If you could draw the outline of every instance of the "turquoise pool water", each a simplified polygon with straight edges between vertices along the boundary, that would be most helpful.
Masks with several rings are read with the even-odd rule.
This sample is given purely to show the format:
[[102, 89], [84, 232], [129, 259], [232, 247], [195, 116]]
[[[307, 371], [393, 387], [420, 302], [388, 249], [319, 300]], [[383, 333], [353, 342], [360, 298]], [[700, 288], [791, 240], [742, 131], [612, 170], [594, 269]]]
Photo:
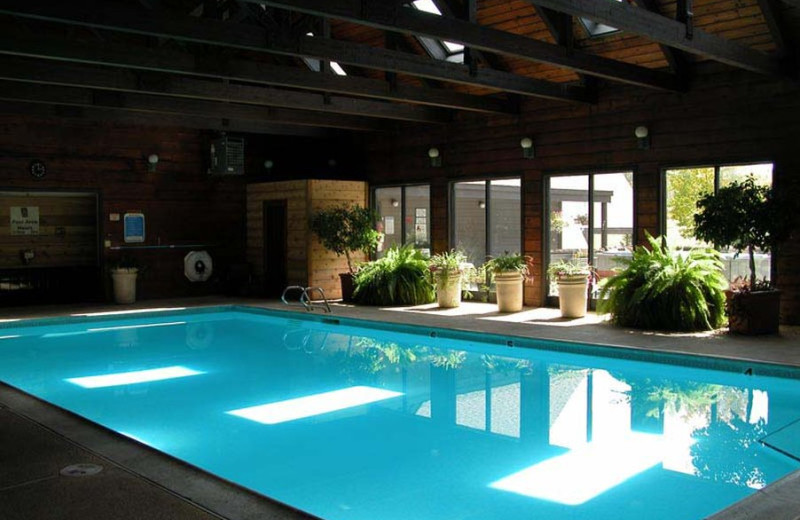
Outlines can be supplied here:
[[471, 334], [398, 327], [383, 329], [344, 319], [324, 321], [300, 315], [223, 308], [211, 311], [0, 327], [0, 377], [2, 381], [208, 471], [326, 520], [396, 520], [545, 518], [550, 519], [700, 519], [722, 509], [800, 467], [798, 456], [800, 373], [774, 367], [661, 356], [662, 364], [620, 358], [617, 350]]

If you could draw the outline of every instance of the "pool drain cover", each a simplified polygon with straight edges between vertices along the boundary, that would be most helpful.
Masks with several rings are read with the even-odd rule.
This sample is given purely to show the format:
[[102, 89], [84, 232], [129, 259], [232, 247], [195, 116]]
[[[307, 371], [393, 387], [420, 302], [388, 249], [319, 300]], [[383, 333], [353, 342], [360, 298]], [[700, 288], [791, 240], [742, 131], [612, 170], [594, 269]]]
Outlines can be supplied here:
[[60, 470], [60, 474], [64, 476], [75, 477], [81, 477], [94, 475], [102, 471], [103, 466], [89, 463], [80, 463], [74, 464], [65, 467]]

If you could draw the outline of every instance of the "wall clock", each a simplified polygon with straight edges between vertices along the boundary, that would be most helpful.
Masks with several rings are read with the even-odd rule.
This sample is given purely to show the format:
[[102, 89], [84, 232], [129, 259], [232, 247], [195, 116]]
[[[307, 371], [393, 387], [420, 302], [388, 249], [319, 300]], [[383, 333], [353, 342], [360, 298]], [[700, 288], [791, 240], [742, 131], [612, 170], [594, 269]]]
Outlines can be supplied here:
[[46, 166], [44, 162], [39, 160], [35, 160], [30, 163], [29, 170], [31, 175], [36, 178], [41, 178], [45, 176], [47, 171]]

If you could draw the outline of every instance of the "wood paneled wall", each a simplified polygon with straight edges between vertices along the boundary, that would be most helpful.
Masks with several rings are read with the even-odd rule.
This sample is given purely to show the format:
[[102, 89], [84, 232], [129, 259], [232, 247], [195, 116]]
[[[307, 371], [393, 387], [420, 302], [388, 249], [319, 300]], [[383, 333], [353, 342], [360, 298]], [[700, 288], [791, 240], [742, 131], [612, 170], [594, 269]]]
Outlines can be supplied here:
[[[544, 177], [549, 173], [632, 169], [635, 173], [635, 224], [640, 244], [645, 230], [657, 235], [660, 225], [660, 182], [662, 169], [669, 166], [762, 161], [775, 162], [774, 182], [781, 190], [800, 185], [800, 160], [796, 151], [800, 129], [800, 87], [712, 63], [700, 65], [689, 92], [678, 94], [604, 84], [598, 105], [572, 105], [534, 100], [524, 102], [520, 117], [462, 115], [446, 128], [403, 127], [391, 138], [372, 139], [368, 144], [367, 178], [371, 182], [432, 182], [432, 238], [435, 252], [449, 247], [447, 199], [449, 181], [465, 178], [519, 175], [523, 178], [524, 253], [536, 259], [534, 274], [538, 281], [526, 289], [526, 304], [541, 305], [545, 299], [541, 267], [544, 261], [543, 226]], [[800, 323], [800, 233], [796, 233], [778, 254], [777, 283], [784, 291], [782, 311], [785, 323]], [[651, 149], [638, 149], [634, 128], [645, 124], [650, 130]], [[526, 136], [533, 138], [536, 158], [523, 159], [519, 141]], [[426, 152], [433, 145], [441, 151], [443, 167], [432, 168]]]
[[[100, 202], [98, 239], [95, 245], [101, 250], [99, 269], [103, 272], [124, 253], [146, 267], [138, 280], [139, 299], [216, 293], [224, 289], [221, 285], [227, 266], [244, 259], [245, 207], [244, 178], [212, 178], [205, 173], [209, 136], [196, 130], [121, 125], [83, 121], [66, 118], [39, 118], [0, 113], [0, 189], [90, 192], [97, 192]], [[109, 215], [133, 210], [142, 211], [146, 216], [146, 246], [200, 244], [212, 254], [215, 269], [220, 276], [209, 282], [191, 283], [184, 276], [183, 257], [191, 249], [132, 249], [116, 251], [103, 246], [106, 239], [114, 246], [124, 245], [122, 221], [109, 221]], [[32, 160], [43, 160], [47, 167], [47, 175], [39, 180], [31, 176], [28, 169]], [[156, 172], [148, 172], [146, 157], [155, 152], [160, 158]], [[107, 292], [111, 280], [105, 274], [102, 278]], [[38, 266], [38, 255], [31, 265]]]
[[[247, 190], [247, 260], [253, 267], [258, 280], [263, 280], [264, 272], [263, 227], [263, 202], [267, 200], [287, 200], [288, 231], [287, 250], [288, 262], [287, 285], [321, 286], [329, 300], [341, 298], [340, 274], [348, 271], [346, 259], [325, 249], [309, 229], [309, 222], [315, 212], [344, 204], [357, 204], [365, 207], [367, 200], [367, 184], [359, 181], [302, 180], [249, 184]], [[364, 254], [359, 253], [354, 256], [355, 261], [367, 260]]]

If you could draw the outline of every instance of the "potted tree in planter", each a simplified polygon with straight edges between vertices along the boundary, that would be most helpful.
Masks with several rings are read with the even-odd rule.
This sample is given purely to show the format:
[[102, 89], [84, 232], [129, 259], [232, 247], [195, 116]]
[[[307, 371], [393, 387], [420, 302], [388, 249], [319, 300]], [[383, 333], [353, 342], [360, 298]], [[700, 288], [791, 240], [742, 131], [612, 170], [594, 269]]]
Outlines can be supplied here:
[[466, 264], [467, 257], [462, 251], [452, 250], [437, 254], [430, 258], [430, 269], [433, 274], [436, 288], [437, 300], [440, 307], [445, 308], [451, 308], [460, 306], [462, 291], [462, 280], [463, 276], [470, 268], [470, 264]]
[[585, 316], [587, 308], [588, 283], [591, 272], [591, 268], [588, 264], [571, 261], [561, 260], [552, 264], [548, 268], [548, 276], [555, 279], [558, 286], [559, 298], [559, 307], [563, 318], [579, 318]]
[[498, 310], [502, 312], [518, 312], [522, 310], [523, 304], [523, 283], [529, 276], [527, 259], [518, 253], [513, 254], [506, 252], [504, 254], [491, 259], [485, 265], [486, 269], [491, 275], [495, 281]]
[[694, 216], [696, 237], [720, 247], [732, 247], [737, 255], [746, 249], [749, 256], [749, 280], [733, 283], [726, 293], [726, 312], [728, 316], [730, 331], [745, 334], [764, 334], [777, 333], [779, 327], [780, 293], [766, 280], [759, 282], [756, 274], [755, 253], [756, 249], [766, 252], [773, 251], [791, 232], [791, 220], [794, 210], [788, 207], [786, 198], [778, 198], [771, 188], [757, 184], [752, 175], [741, 182], [734, 182], [700, 198], [697, 203], [698, 213]]
[[380, 239], [380, 233], [373, 227], [378, 218], [374, 211], [357, 205], [343, 205], [317, 212], [312, 218], [310, 225], [311, 229], [318, 237], [324, 247], [340, 256], [344, 255], [347, 261], [348, 272], [340, 274], [340, 278], [342, 286], [342, 300], [351, 301], [354, 288], [353, 278], [355, 270], [351, 254], [357, 251], [363, 251], [367, 254], [371, 254], [376, 248]]
[[119, 304], [129, 304], [136, 302], [136, 283], [139, 271], [139, 267], [135, 261], [128, 257], [123, 257], [114, 265], [110, 269], [113, 285], [114, 301]]

